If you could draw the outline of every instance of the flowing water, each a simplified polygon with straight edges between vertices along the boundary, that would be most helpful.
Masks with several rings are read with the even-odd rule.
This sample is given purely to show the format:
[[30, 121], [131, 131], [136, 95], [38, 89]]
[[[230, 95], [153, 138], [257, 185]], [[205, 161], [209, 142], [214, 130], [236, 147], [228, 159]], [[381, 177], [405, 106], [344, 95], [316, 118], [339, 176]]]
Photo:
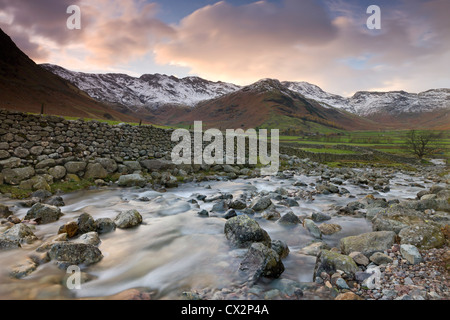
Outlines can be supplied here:
[[[62, 196], [66, 204], [62, 209], [64, 216], [56, 223], [36, 226], [35, 234], [41, 240], [20, 249], [0, 252], [0, 299], [53, 299], [105, 297], [133, 288], [149, 288], [153, 293], [152, 299], [179, 299], [183, 291], [207, 288], [227, 288], [239, 285], [243, 280], [237, 271], [245, 250], [231, 249], [224, 235], [225, 219], [218, 216], [201, 217], [196, 213], [201, 209], [211, 209], [213, 203], [192, 204], [188, 202], [195, 194], [214, 195], [223, 192], [230, 193], [236, 198], [245, 193], [249, 194], [264, 191], [273, 191], [280, 187], [290, 190], [314, 190], [309, 184], [315, 182], [319, 177], [301, 175], [286, 179], [280, 179], [275, 177], [255, 179], [241, 179], [230, 181], [211, 181], [199, 183], [189, 183], [163, 193], [144, 189], [109, 188], [76, 192]], [[60, 285], [65, 274], [52, 262], [44, 264], [24, 279], [12, 279], [9, 275], [12, 266], [23, 261], [45, 240], [55, 235], [62, 224], [75, 220], [83, 212], [89, 213], [95, 219], [108, 217], [112, 219], [122, 210], [137, 209], [143, 217], [143, 224], [135, 228], [124, 230], [120, 229], [101, 236], [100, 249], [105, 257], [100, 262], [83, 270], [93, 279], [82, 285], [81, 290], [69, 290]], [[269, 234], [273, 240], [283, 240], [289, 245], [290, 254], [283, 262], [286, 268], [281, 278], [304, 282], [312, 282], [315, 257], [299, 254], [298, 250], [312, 242], [313, 238], [303, 226], [287, 227], [255, 215], [255, 219]], [[376, 191], [345, 182], [342, 186], [349, 190], [353, 198], [336, 194], [315, 196], [315, 201], [298, 201], [301, 206], [289, 208], [297, 215], [308, 216], [315, 211], [330, 211], [331, 205], [342, 206]], [[372, 231], [366, 219], [335, 215], [325, 223], [338, 223], [343, 230], [331, 236], [323, 236], [323, 240], [331, 246], [337, 246], [340, 238]], [[410, 186], [413, 181], [428, 187], [432, 185], [421, 179], [397, 173], [390, 183], [391, 192], [376, 195], [387, 200], [413, 198], [422, 188]], [[11, 206], [16, 216], [23, 218], [29, 209], [17, 206], [17, 202], [7, 199], [0, 199], [1, 203]], [[301, 187], [291, 186], [296, 181], [305, 182], [309, 186]], [[288, 209], [280, 206], [276, 208], [283, 215]], [[150, 201], [141, 201], [144, 196]]]

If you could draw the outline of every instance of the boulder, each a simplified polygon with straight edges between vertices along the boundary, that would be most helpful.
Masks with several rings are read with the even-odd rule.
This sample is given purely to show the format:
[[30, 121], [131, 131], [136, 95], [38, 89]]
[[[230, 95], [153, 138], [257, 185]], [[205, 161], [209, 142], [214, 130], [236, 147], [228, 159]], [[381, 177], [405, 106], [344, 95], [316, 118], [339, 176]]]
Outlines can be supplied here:
[[146, 185], [146, 181], [144, 177], [142, 175], [138, 174], [131, 174], [127, 175], [121, 175], [118, 181], [118, 185], [122, 187], [132, 187], [136, 186], [139, 187], [143, 187]]
[[279, 240], [272, 240], [271, 244], [271, 248], [276, 251], [280, 258], [282, 259], [286, 258], [289, 254], [290, 251], [287, 244], [283, 241]]
[[103, 179], [107, 177], [108, 173], [100, 163], [89, 163], [86, 168], [86, 169], [84, 177], [86, 179]]
[[395, 232], [391, 231], [380, 231], [376, 232], [365, 233], [360, 235], [347, 237], [340, 239], [340, 247], [341, 251], [345, 254], [349, 254], [355, 251], [360, 252], [369, 257], [376, 252], [383, 252], [391, 248], [395, 241], [396, 236]]
[[69, 161], [71, 162], [67, 162], [64, 166], [68, 174], [76, 174], [85, 170], [87, 163], [82, 161]]
[[118, 214], [114, 220], [114, 222], [118, 228], [124, 229], [129, 228], [131, 228], [140, 225], [142, 222], [142, 217], [138, 211], [136, 210], [127, 210], [129, 211], [124, 211]]
[[325, 223], [318, 226], [322, 234], [327, 235], [331, 235], [338, 232], [342, 230], [342, 228], [340, 225], [336, 224], [327, 224]]
[[260, 212], [266, 209], [271, 205], [272, 205], [272, 201], [271, 201], [270, 197], [261, 197], [263, 198], [256, 199], [253, 201], [250, 207], [255, 211], [258, 212]]
[[34, 219], [40, 224], [45, 224], [54, 222], [58, 220], [63, 215], [61, 211], [58, 207], [40, 203], [35, 203], [27, 213], [24, 220], [30, 220]]
[[370, 262], [368, 258], [363, 254], [359, 252], [351, 252], [349, 255], [355, 262], [358, 265], [366, 266], [369, 265]]
[[330, 218], [332, 217], [327, 214], [320, 212], [315, 212], [313, 213], [312, 214], [312, 220], [315, 222], [320, 222], [324, 221], [332, 219]]
[[284, 266], [278, 254], [272, 249], [268, 247], [261, 243], [252, 243], [248, 251], [240, 265], [239, 270], [244, 272], [249, 275], [250, 281], [256, 282], [260, 277], [277, 278], [284, 272]]
[[172, 162], [167, 160], [157, 159], [151, 159], [149, 160], [144, 160], [140, 161], [140, 165], [150, 171], [161, 171], [174, 169], [177, 166]]
[[414, 265], [419, 263], [422, 261], [422, 257], [418, 249], [414, 245], [406, 244], [402, 244], [400, 247], [400, 252], [403, 258], [407, 260], [409, 263]]
[[287, 225], [296, 225], [300, 223], [300, 218], [291, 211], [288, 212], [282, 216], [281, 217], [277, 222], [277, 223]]
[[7, 250], [16, 249], [21, 247], [21, 246], [19, 242], [13, 241], [6, 239], [1, 236], [0, 237], [0, 251]]
[[7, 218], [13, 214], [10, 210], [8, 206], [1, 204], [0, 205], [0, 218]]
[[317, 257], [315, 266], [314, 271], [313, 280], [315, 280], [317, 276], [320, 276], [322, 272], [324, 272], [330, 275], [334, 274], [338, 270], [340, 270], [347, 274], [349, 277], [353, 278], [355, 273], [359, 270], [358, 267], [352, 258], [346, 255], [339, 254], [339, 253], [327, 250], [322, 250]]
[[111, 232], [115, 230], [116, 229], [116, 225], [112, 219], [108, 218], [100, 218], [95, 221], [95, 223], [97, 227], [97, 231], [99, 234], [103, 234]]
[[415, 246], [420, 249], [426, 249], [439, 248], [445, 244], [445, 237], [440, 227], [434, 225], [428, 224], [417, 224], [419, 225], [410, 226], [402, 229], [399, 233], [400, 240], [400, 244], [410, 244]]
[[33, 167], [29, 166], [29, 167], [10, 169], [4, 169], [2, 172], [3, 177], [6, 184], [16, 185], [20, 184], [21, 181], [28, 179], [34, 176], [35, 175], [35, 171]]
[[75, 243], [80, 243], [92, 245], [97, 246], [99, 245], [101, 241], [97, 232], [89, 232], [82, 235], [77, 239], [76, 238]]
[[104, 158], [97, 158], [95, 161], [95, 162], [100, 164], [109, 174], [116, 172], [118, 168], [118, 166], [115, 160], [114, 159]]
[[82, 234], [95, 231], [97, 230], [97, 227], [95, 221], [92, 216], [86, 213], [84, 213], [79, 216], [77, 220], [78, 230], [78, 234]]
[[13, 242], [17, 242], [23, 244], [23, 243], [30, 244], [37, 240], [37, 238], [33, 232], [30, 227], [24, 224], [20, 223], [21, 224], [16, 224], [1, 235], [2, 238]]
[[230, 203], [230, 208], [238, 210], [241, 210], [246, 208], [246, 204], [245, 201], [238, 199], [236, 199]]
[[239, 248], [249, 248], [251, 244], [257, 242], [261, 242], [270, 248], [271, 244], [271, 239], [267, 232], [263, 229], [260, 226], [257, 222], [246, 215], [242, 215], [229, 219], [225, 224], [224, 231], [226, 238], [230, 241], [232, 246]]
[[309, 245], [299, 250], [298, 253], [311, 256], [315, 256], [317, 257], [320, 252], [321, 251], [325, 249], [325, 250], [329, 250], [331, 248], [324, 242], [314, 242]]
[[381, 252], [376, 252], [370, 256], [370, 261], [376, 264], [377, 265], [389, 264], [393, 262], [393, 259], [387, 255]]
[[74, 221], [73, 221], [66, 223], [67, 224], [61, 226], [58, 231], [58, 234], [67, 234], [68, 237], [71, 238], [75, 237], [78, 233], [78, 223]]
[[304, 221], [304, 225], [309, 232], [314, 238], [318, 239], [322, 239], [322, 234], [320, 229], [319, 228], [313, 221], [309, 219], [305, 219]]
[[53, 244], [49, 252], [49, 256], [51, 260], [55, 260], [64, 265], [91, 265], [96, 263], [100, 261], [103, 257], [102, 253], [96, 246], [88, 244], [81, 243], [65, 242], [60, 242]]

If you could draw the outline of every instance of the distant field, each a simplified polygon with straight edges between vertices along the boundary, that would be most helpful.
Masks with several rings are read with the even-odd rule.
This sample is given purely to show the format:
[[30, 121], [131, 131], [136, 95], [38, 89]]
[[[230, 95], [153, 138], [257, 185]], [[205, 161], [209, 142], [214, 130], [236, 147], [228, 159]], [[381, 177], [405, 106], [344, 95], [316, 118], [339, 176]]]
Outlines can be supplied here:
[[[322, 145], [325, 147], [339, 145], [348, 145], [372, 148], [383, 152], [406, 156], [412, 156], [405, 145], [406, 141], [406, 137], [409, 131], [407, 130], [402, 130], [398, 131], [368, 131], [342, 132], [333, 134], [306, 136], [280, 136], [280, 143], [297, 143], [305, 145], [309, 144], [314, 145]], [[442, 139], [440, 139], [438, 143], [442, 148], [442, 150], [434, 156], [438, 158], [440, 157], [450, 159], [450, 131], [444, 131]], [[336, 151], [332, 153], [343, 153], [342, 150]], [[319, 150], [334, 150], [329, 148], [327, 149], [316, 149], [320, 152]]]

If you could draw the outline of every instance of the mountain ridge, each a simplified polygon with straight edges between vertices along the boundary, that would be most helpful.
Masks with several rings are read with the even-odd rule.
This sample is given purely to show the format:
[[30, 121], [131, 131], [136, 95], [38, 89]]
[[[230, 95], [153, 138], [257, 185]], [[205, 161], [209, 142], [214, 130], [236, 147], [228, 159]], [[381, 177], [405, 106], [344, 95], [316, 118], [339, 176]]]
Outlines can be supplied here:
[[[224, 82], [214, 82], [197, 77], [187, 77], [179, 79], [173, 76], [154, 74], [145, 74], [138, 78], [122, 74], [93, 74], [73, 72], [58, 66], [47, 64], [43, 64], [44, 68], [55, 73], [73, 83], [92, 97], [106, 103], [125, 106], [132, 111], [144, 112], [148, 109], [157, 109], [168, 105], [173, 106], [185, 106], [193, 108], [199, 104], [236, 92], [244, 88], [250, 88], [259, 87], [264, 90], [261, 85], [269, 81], [276, 83], [280, 90], [288, 89], [302, 95], [306, 98], [317, 101], [322, 107], [342, 109], [353, 114], [377, 121], [381, 120], [386, 121], [390, 126], [399, 125], [403, 116], [410, 118], [411, 114], [417, 118], [426, 113], [427, 122], [432, 123], [433, 112], [448, 119], [448, 115], [445, 111], [450, 109], [450, 89], [445, 88], [433, 89], [418, 93], [411, 93], [399, 90], [386, 92], [372, 91], [359, 91], [350, 97], [343, 97], [339, 95], [326, 92], [318, 86], [307, 82], [282, 81], [268, 78], [260, 80], [247, 86], [241, 86]], [[416, 119], [412, 122], [420, 127], [420, 119]], [[386, 119], [389, 115], [393, 119]]]

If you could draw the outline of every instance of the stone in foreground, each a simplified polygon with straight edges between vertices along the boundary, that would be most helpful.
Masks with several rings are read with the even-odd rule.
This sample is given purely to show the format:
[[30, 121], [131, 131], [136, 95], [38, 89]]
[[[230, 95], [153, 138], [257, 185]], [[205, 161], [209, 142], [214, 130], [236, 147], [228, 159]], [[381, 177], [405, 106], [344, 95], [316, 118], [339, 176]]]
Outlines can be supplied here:
[[103, 257], [101, 252], [96, 246], [92, 245], [81, 243], [60, 242], [54, 244], [51, 248], [49, 252], [49, 256], [51, 260], [55, 260], [64, 264], [71, 265], [91, 265], [96, 263], [100, 261]]
[[231, 242], [232, 246], [239, 248], [249, 248], [253, 243], [257, 242], [261, 242], [270, 248], [271, 244], [271, 239], [267, 232], [259, 226], [257, 222], [246, 215], [241, 215], [230, 219], [226, 222], [224, 230], [226, 238]]
[[396, 236], [395, 232], [391, 231], [380, 231], [376, 232], [365, 233], [360, 235], [347, 237], [340, 240], [340, 247], [341, 251], [345, 254], [349, 254], [355, 251], [360, 252], [369, 257], [376, 252], [383, 252], [391, 248], [395, 241]]

